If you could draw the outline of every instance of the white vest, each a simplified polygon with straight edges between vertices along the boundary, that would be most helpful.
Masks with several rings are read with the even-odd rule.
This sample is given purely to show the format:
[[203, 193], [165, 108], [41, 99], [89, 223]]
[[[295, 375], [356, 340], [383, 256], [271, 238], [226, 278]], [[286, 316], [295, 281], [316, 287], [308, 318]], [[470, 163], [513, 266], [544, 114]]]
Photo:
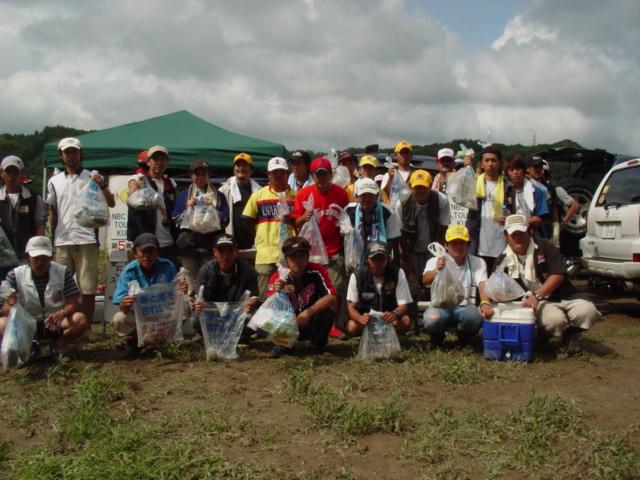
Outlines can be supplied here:
[[18, 300], [22, 306], [38, 320], [44, 319], [49, 315], [63, 308], [65, 303], [64, 296], [64, 280], [65, 266], [51, 261], [49, 272], [49, 280], [44, 293], [45, 308], [42, 307], [40, 301], [33, 277], [31, 269], [29, 265], [23, 265], [15, 268], [17, 288]]

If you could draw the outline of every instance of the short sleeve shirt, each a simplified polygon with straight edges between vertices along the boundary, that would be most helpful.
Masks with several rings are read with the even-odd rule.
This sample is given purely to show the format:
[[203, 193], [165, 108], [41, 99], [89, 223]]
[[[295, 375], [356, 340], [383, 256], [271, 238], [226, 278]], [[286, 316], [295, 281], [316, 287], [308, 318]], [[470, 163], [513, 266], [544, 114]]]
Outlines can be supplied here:
[[[278, 218], [278, 208], [279, 198], [278, 193], [273, 190], [269, 184], [254, 192], [249, 199], [242, 214], [243, 216], [256, 220], [255, 242], [256, 250], [256, 264], [271, 264], [275, 263], [280, 255], [280, 249], [281, 239], [280, 232], [282, 223]], [[287, 189], [285, 193], [286, 200], [290, 211], [293, 210], [295, 194], [291, 189]], [[288, 235], [294, 235], [292, 227], [287, 228]]]
[[[478, 257], [471, 255], [467, 255], [465, 262], [461, 265], [457, 265], [456, 269], [458, 274], [458, 278], [464, 288], [465, 294], [465, 298], [459, 305], [475, 304], [476, 294], [479, 285], [487, 281], [487, 269], [485, 261]], [[437, 257], [432, 257], [427, 262], [423, 274], [437, 269]]]
[[47, 185], [48, 194], [47, 199], [48, 204], [57, 210], [58, 219], [55, 231], [54, 246], [96, 244], [96, 237], [93, 229], [81, 226], [74, 216], [79, 207], [79, 202], [84, 190], [91, 181], [91, 176], [88, 170], [82, 169], [78, 174], [70, 175], [65, 172], [61, 172], [50, 179]]
[[[306, 270], [298, 281], [294, 283], [288, 283], [289, 288], [285, 287], [285, 292], [288, 296], [297, 314], [298, 314], [315, 304], [318, 300], [327, 295], [335, 295], [335, 288], [330, 278], [326, 267], [317, 263], [309, 262]], [[274, 282], [280, 278], [279, 273], [276, 271], [271, 277], [268, 282], [267, 289], [267, 296], [271, 296], [274, 292], [273, 287]]]
[[[404, 305], [412, 303], [413, 300], [410, 291], [406, 275], [401, 267], [398, 273], [398, 280], [395, 291], [397, 303], [399, 305]], [[354, 303], [359, 303], [359, 292], [357, 286], [357, 282], [355, 274], [352, 273], [350, 277], [347, 292], [347, 301]], [[381, 293], [383, 278], [377, 279], [374, 276], [374, 285], [379, 295]]]

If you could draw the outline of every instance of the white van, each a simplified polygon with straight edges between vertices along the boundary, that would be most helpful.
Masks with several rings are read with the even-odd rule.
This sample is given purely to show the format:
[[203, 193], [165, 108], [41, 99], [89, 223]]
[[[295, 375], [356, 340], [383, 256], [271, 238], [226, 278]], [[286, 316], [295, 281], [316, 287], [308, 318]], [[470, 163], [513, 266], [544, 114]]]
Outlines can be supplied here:
[[579, 241], [582, 252], [582, 264], [590, 275], [620, 280], [630, 288], [640, 286], [640, 157], [616, 165], [607, 173], [596, 190], [588, 211], [586, 236]]

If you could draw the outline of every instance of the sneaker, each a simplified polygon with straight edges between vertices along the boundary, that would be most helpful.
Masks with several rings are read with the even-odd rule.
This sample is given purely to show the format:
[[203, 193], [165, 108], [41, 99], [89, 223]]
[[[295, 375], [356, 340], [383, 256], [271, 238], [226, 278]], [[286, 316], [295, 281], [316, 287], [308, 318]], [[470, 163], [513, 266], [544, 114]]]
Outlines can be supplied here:
[[140, 353], [140, 348], [137, 341], [137, 336], [130, 335], [126, 337], [125, 341], [126, 349], [126, 353], [129, 358], [133, 358], [137, 357]]
[[273, 347], [273, 349], [268, 353], [269, 358], [275, 359], [279, 358], [283, 355], [291, 355], [293, 350], [279, 345], [277, 345]]
[[31, 350], [30, 355], [30, 360], [34, 360], [40, 357], [41, 351], [40, 345], [38, 341], [34, 339], [32, 342]]

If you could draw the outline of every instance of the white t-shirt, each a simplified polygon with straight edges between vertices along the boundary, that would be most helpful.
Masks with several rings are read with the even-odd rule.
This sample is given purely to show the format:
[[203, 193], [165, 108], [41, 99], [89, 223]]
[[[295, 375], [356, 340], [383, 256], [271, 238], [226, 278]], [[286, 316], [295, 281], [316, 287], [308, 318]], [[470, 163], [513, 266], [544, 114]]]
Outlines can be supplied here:
[[566, 207], [567, 207], [571, 206], [574, 202], [574, 200], [563, 187], [559, 186], [555, 188], [556, 195], [559, 201]]
[[[404, 271], [400, 267], [398, 275], [398, 280], [395, 291], [397, 303], [399, 305], [404, 305], [413, 302], [408, 283]], [[349, 282], [347, 292], [347, 300], [354, 303], [358, 303], [359, 299], [359, 292], [357, 286], [356, 276], [352, 272]], [[374, 284], [379, 295], [381, 293], [383, 278], [374, 278]]]
[[[160, 247], [164, 247], [172, 245], [174, 241], [168, 226], [163, 223], [167, 215], [171, 215], [171, 212], [167, 212], [163, 214], [161, 211], [158, 211], [156, 217], [156, 231], [155, 233], [159, 243]], [[164, 191], [164, 179], [157, 179], [153, 178], [153, 180], [156, 185], [158, 194], [163, 197]], [[173, 185], [173, 180], [171, 180], [171, 181]]]
[[[487, 270], [485, 261], [478, 257], [471, 255], [467, 255], [465, 262], [461, 265], [457, 265], [456, 269], [458, 273], [458, 278], [465, 290], [465, 299], [459, 305], [475, 304], [475, 300], [477, 293], [477, 289], [480, 284], [487, 281]], [[432, 257], [427, 261], [423, 275], [427, 272], [437, 270], [438, 257]]]
[[20, 194], [18, 193], [9, 193], [7, 194], [10, 200], [12, 207], [15, 208]]
[[94, 244], [97, 243], [95, 233], [93, 229], [79, 225], [74, 216], [80, 205], [79, 200], [85, 187], [92, 181], [90, 172], [84, 169], [75, 175], [69, 175], [64, 171], [52, 177], [47, 184], [47, 203], [57, 209], [58, 219], [55, 232], [54, 246]]
[[[400, 173], [401, 177], [406, 183], [409, 177], [412, 172], [412, 170], [404, 171], [402, 171], [397, 168], [396, 169], [396, 173]], [[387, 184], [389, 180], [389, 174], [385, 173], [382, 180], [380, 188], [381, 190], [386, 188]]]
[[496, 182], [487, 180], [485, 188], [486, 196], [482, 201], [478, 250], [478, 255], [489, 257], [498, 257], [504, 250], [506, 246], [506, 242], [503, 230], [503, 226], [496, 222], [493, 218], [493, 203], [497, 184]]

